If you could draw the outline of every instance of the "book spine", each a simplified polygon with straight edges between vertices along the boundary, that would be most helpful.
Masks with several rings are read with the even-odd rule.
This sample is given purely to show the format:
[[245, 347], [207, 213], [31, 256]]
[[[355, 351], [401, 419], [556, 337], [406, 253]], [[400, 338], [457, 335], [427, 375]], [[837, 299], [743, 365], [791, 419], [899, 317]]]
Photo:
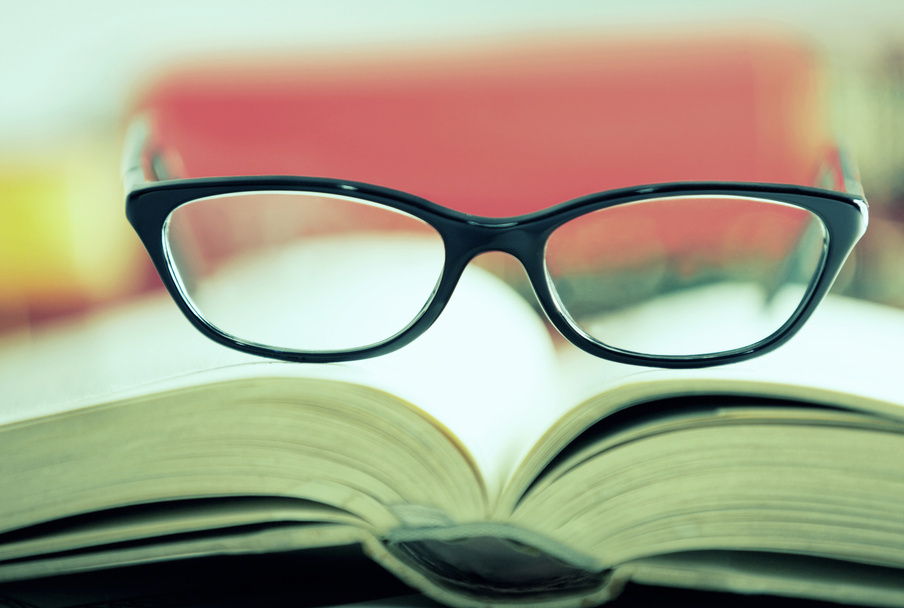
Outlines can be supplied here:
[[398, 514], [406, 525], [391, 532], [374, 543], [365, 543], [365, 548], [372, 558], [401, 578], [439, 601], [464, 606], [520, 605], [543, 606], [561, 606], [576, 605], [591, 598], [598, 603], [614, 596], [622, 584], [615, 584], [613, 573], [595, 560], [537, 532], [500, 522], [451, 523], [441, 513], [419, 509]]

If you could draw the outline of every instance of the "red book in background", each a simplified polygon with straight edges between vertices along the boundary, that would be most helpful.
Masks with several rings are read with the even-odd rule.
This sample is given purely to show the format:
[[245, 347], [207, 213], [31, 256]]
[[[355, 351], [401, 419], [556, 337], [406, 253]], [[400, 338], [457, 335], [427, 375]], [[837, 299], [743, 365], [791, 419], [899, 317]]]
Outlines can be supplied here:
[[372, 183], [409, 192], [455, 209], [486, 216], [506, 216], [541, 209], [575, 197], [612, 188], [681, 180], [726, 180], [810, 184], [825, 142], [819, 65], [808, 49], [788, 39], [751, 36], [608, 40], [600, 42], [524, 41], [520, 44], [462, 48], [459, 52], [429, 52], [327, 60], [300, 57], [297, 62], [217, 62], [175, 70], [152, 84], [138, 105], [155, 119], [157, 144], [181, 177], [270, 174], [330, 177]]

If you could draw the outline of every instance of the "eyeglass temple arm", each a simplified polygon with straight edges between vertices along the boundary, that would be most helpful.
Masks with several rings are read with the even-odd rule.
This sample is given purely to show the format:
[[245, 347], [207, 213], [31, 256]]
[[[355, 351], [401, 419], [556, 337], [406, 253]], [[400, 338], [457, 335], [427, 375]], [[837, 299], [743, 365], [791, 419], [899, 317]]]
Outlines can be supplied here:
[[864, 197], [864, 193], [856, 164], [847, 152], [839, 147], [834, 147], [824, 158], [817, 172], [814, 186]]
[[121, 163], [121, 174], [124, 187], [127, 193], [151, 182], [173, 179], [177, 176], [167, 167], [163, 157], [158, 151], [152, 148], [151, 129], [151, 120], [146, 116], [141, 116], [131, 122], [126, 132]]
[[150, 181], [147, 177], [143, 167], [142, 158], [150, 136], [150, 129], [147, 117], [141, 117], [132, 121], [127, 128], [120, 165], [121, 176], [125, 192], [129, 193], [137, 188], [146, 184]]

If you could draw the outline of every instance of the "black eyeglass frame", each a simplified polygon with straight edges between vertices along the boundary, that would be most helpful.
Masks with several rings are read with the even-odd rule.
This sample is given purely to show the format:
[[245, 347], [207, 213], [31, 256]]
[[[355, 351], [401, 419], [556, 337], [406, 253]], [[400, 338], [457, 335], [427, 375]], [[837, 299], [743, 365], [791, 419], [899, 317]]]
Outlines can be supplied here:
[[[180, 179], [146, 182], [137, 154], [125, 161], [126, 215], [139, 236], [165, 286], [184, 315], [205, 336], [228, 347], [251, 354], [291, 362], [324, 363], [364, 359], [389, 353], [412, 342], [433, 324], [447, 304], [464, 269], [475, 256], [492, 251], [506, 252], [519, 260], [524, 268], [540, 305], [550, 322], [565, 338], [583, 350], [601, 358], [628, 364], [669, 368], [707, 367], [742, 361], [774, 350], [789, 340], [800, 329], [826, 295], [852, 249], [868, 227], [868, 206], [862, 194], [783, 184], [719, 182], [674, 182], [611, 190], [583, 196], [540, 211], [512, 217], [498, 218], [471, 215], [447, 208], [411, 194], [375, 185], [332, 178], [285, 176], [250, 176]], [[734, 350], [698, 355], [653, 356], [610, 347], [586, 335], [563, 311], [552, 292], [545, 265], [545, 244], [553, 230], [576, 217], [604, 208], [656, 198], [700, 195], [754, 198], [788, 204], [808, 210], [821, 219], [826, 229], [822, 266], [797, 310], [780, 328], [759, 342]], [[373, 345], [351, 350], [310, 352], [276, 348], [236, 338], [218, 329], [199, 314], [181, 288], [166, 252], [164, 226], [171, 211], [190, 201], [219, 195], [265, 191], [306, 192], [356, 198], [399, 210], [430, 224], [441, 236], [445, 249], [445, 265], [433, 294], [416, 318], [395, 335]], [[844, 184], [857, 191], [859, 183], [845, 171]]]

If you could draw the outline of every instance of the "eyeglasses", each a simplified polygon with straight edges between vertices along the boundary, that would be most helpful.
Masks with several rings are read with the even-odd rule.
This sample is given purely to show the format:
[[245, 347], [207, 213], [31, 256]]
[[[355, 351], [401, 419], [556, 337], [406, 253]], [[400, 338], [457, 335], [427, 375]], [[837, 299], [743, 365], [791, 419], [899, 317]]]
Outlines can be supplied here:
[[[663, 184], [599, 192], [519, 217], [492, 218], [467, 215], [405, 193], [378, 186], [335, 179], [267, 176], [145, 180], [147, 126], [139, 121], [129, 136], [123, 167], [127, 193], [126, 212], [168, 290], [189, 321], [206, 336], [228, 347], [257, 355], [295, 362], [337, 362], [386, 354], [413, 341], [439, 317], [468, 262], [482, 253], [501, 250], [522, 263], [538, 302], [553, 326], [569, 341], [595, 356], [623, 363], [674, 368], [712, 366], [744, 360], [775, 349], [794, 335], [823, 299], [868, 223], [868, 207], [853, 172], [840, 156], [826, 175], [839, 190], [773, 184], [696, 182]], [[161, 179], [161, 169], [152, 160], [147, 173]]]

